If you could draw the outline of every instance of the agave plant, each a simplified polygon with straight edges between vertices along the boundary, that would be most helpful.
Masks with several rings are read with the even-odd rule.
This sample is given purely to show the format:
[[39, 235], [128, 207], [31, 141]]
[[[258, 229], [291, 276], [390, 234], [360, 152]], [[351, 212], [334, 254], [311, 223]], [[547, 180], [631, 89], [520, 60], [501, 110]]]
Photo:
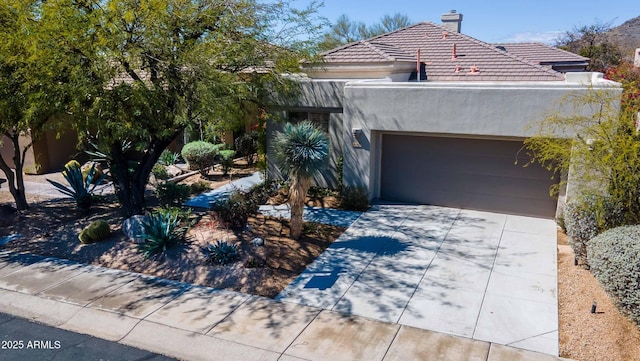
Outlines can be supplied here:
[[277, 132], [274, 144], [276, 160], [283, 172], [289, 175], [290, 183], [289, 203], [291, 210], [291, 221], [290, 226], [292, 238], [297, 239], [301, 236], [303, 228], [303, 220], [304, 202], [314, 176], [319, 173], [326, 167], [328, 160], [329, 141], [324, 133], [312, 123], [306, 120], [295, 125], [289, 123], [285, 124], [283, 132]]
[[142, 223], [144, 242], [138, 245], [138, 249], [147, 259], [153, 255], [165, 252], [170, 248], [184, 242], [186, 237], [187, 227], [181, 227], [182, 217], [177, 212], [165, 211], [150, 213]]
[[48, 179], [46, 180], [57, 188], [62, 193], [72, 197], [80, 208], [87, 209], [91, 206], [91, 196], [97, 185], [101, 183], [105, 176], [103, 174], [97, 181], [93, 181], [96, 176], [96, 171], [95, 164], [92, 165], [85, 178], [79, 163], [75, 161], [71, 161], [65, 165], [65, 170], [61, 173], [70, 186], [68, 187], [58, 182]]
[[239, 257], [237, 245], [229, 243], [226, 241], [219, 240], [214, 243], [207, 246], [205, 250], [208, 255], [209, 260], [214, 263], [225, 265], [231, 262]]

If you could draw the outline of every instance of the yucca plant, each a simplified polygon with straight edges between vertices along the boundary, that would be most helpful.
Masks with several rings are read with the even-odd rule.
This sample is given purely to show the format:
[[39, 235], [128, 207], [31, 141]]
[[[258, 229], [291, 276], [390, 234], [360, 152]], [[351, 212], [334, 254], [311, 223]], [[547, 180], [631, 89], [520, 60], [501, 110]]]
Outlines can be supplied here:
[[142, 237], [145, 241], [138, 245], [138, 250], [147, 258], [166, 251], [170, 248], [175, 246], [185, 241], [187, 231], [187, 227], [181, 227], [182, 219], [179, 213], [165, 210], [161, 210], [148, 215], [142, 223], [144, 233]]
[[277, 132], [274, 145], [276, 160], [282, 172], [288, 175], [290, 182], [289, 202], [291, 210], [291, 219], [290, 226], [292, 239], [297, 239], [301, 236], [303, 228], [303, 214], [306, 194], [310, 187], [313, 177], [327, 167], [329, 155], [329, 142], [325, 133], [309, 121], [304, 121], [294, 125], [290, 123], [285, 124], [283, 132]]
[[58, 182], [48, 179], [46, 180], [57, 188], [62, 193], [72, 197], [81, 209], [89, 209], [91, 205], [91, 198], [96, 186], [101, 183], [105, 176], [103, 174], [97, 181], [93, 181], [96, 176], [96, 171], [95, 164], [92, 165], [85, 178], [79, 163], [75, 161], [71, 161], [65, 165], [65, 170], [61, 173], [70, 186], [68, 187]]

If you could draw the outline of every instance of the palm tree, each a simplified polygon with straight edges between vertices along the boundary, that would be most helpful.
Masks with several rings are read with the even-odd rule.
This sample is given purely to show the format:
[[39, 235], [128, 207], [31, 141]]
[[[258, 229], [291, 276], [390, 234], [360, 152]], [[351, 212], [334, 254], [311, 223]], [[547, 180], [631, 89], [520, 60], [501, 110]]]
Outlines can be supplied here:
[[313, 177], [325, 168], [328, 162], [329, 154], [328, 155], [329, 143], [325, 133], [308, 121], [304, 121], [293, 125], [289, 123], [285, 124], [283, 132], [276, 132], [274, 143], [276, 161], [282, 172], [288, 175], [290, 182], [289, 202], [291, 210], [291, 219], [290, 226], [292, 239], [299, 239], [302, 233], [304, 204], [307, 192], [311, 185]]

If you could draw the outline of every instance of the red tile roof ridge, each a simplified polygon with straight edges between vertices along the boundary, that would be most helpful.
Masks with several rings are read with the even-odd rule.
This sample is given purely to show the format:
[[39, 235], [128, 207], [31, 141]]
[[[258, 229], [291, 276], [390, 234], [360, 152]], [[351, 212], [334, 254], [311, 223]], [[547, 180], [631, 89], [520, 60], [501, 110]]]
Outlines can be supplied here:
[[426, 24], [438, 27], [442, 29], [443, 31], [447, 31], [449, 35], [463, 37], [465, 40], [473, 42], [479, 45], [491, 50], [507, 56], [515, 60], [528, 65], [536, 68], [560, 79], [564, 80], [564, 77], [558, 72], [547, 67], [542, 66], [526, 59], [514, 55], [507, 52], [501, 50], [497, 48], [493, 45], [477, 39], [462, 33], [454, 32], [449, 31], [448, 29], [442, 26], [426, 21], [419, 24]]

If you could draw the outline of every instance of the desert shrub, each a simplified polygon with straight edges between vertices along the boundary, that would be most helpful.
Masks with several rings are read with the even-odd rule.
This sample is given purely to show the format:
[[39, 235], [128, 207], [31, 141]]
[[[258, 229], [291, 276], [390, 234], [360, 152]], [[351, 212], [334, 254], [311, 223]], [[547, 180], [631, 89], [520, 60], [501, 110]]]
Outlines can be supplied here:
[[210, 184], [207, 182], [202, 180], [198, 180], [200, 181], [195, 182], [190, 185], [190, 193], [193, 194], [198, 194], [211, 190]]
[[111, 234], [111, 230], [109, 224], [104, 220], [98, 220], [90, 223], [90, 225], [83, 229], [79, 235], [79, 239], [83, 244], [87, 244], [99, 242], [107, 238]]
[[182, 184], [170, 182], [163, 182], [156, 187], [156, 195], [161, 205], [179, 205], [183, 203], [189, 199], [191, 189], [189, 185]]
[[246, 226], [249, 215], [257, 213], [258, 205], [248, 194], [237, 191], [231, 194], [227, 199], [212, 204], [212, 210], [216, 212], [219, 218], [232, 230], [242, 230]]
[[588, 261], [592, 272], [609, 295], [613, 297], [620, 310], [627, 315], [635, 322], [640, 325], [640, 225], [614, 228], [604, 232], [591, 240], [588, 245]]
[[233, 150], [220, 150], [219, 152], [219, 156], [221, 160], [221, 163], [224, 175], [227, 175], [229, 171], [234, 164], [234, 158], [236, 154], [237, 153]]
[[254, 160], [254, 156], [258, 149], [258, 136], [257, 132], [253, 132], [249, 133], [246, 133], [235, 139], [235, 148], [237, 152], [238, 156], [244, 157], [249, 165], [253, 164]]
[[610, 198], [598, 195], [585, 195], [567, 203], [564, 210], [564, 223], [570, 244], [578, 261], [588, 268], [587, 246], [589, 241], [598, 234], [606, 230], [620, 225], [624, 223], [624, 213], [621, 205], [613, 202]]
[[156, 212], [168, 215], [172, 217], [176, 216], [181, 225], [190, 225], [189, 221], [191, 217], [192, 213], [191, 208], [187, 208], [165, 205], [167, 206], [162, 206], [157, 209]]
[[207, 245], [206, 251], [211, 262], [225, 265], [235, 260], [239, 257], [237, 245], [235, 244], [229, 243], [226, 241], [216, 241], [216, 243]]
[[219, 147], [211, 143], [203, 141], [196, 141], [185, 144], [181, 152], [183, 158], [189, 163], [189, 169], [198, 170], [206, 174], [214, 164]]
[[262, 183], [254, 185], [249, 192], [249, 196], [256, 205], [266, 204], [269, 198], [277, 194], [280, 184], [272, 180], [264, 180]]
[[315, 186], [311, 186], [307, 193], [308, 197], [317, 198], [321, 198], [329, 196], [336, 196], [337, 192], [335, 190], [328, 188]]
[[165, 149], [161, 154], [158, 160], [158, 164], [159, 163], [166, 166], [172, 165], [177, 163], [180, 155], [177, 153], [172, 152], [167, 149]]
[[369, 198], [368, 194], [367, 189], [363, 187], [359, 187], [347, 186], [342, 189], [340, 204], [342, 209], [348, 210], [361, 211], [366, 211], [369, 207]]
[[166, 165], [160, 163], [156, 163], [152, 168], [152, 173], [156, 179], [157, 180], [167, 180], [169, 177]]
[[266, 265], [266, 261], [258, 257], [252, 257], [254, 256], [250, 257], [245, 261], [244, 266], [246, 268], [259, 268], [267, 266]]
[[185, 226], [181, 226], [181, 220], [180, 215], [172, 212], [164, 211], [157, 211], [150, 214], [143, 220], [142, 225], [144, 232], [142, 236], [145, 242], [138, 244], [138, 250], [147, 258], [164, 252], [168, 249], [177, 245], [185, 241], [186, 233], [188, 228]]

